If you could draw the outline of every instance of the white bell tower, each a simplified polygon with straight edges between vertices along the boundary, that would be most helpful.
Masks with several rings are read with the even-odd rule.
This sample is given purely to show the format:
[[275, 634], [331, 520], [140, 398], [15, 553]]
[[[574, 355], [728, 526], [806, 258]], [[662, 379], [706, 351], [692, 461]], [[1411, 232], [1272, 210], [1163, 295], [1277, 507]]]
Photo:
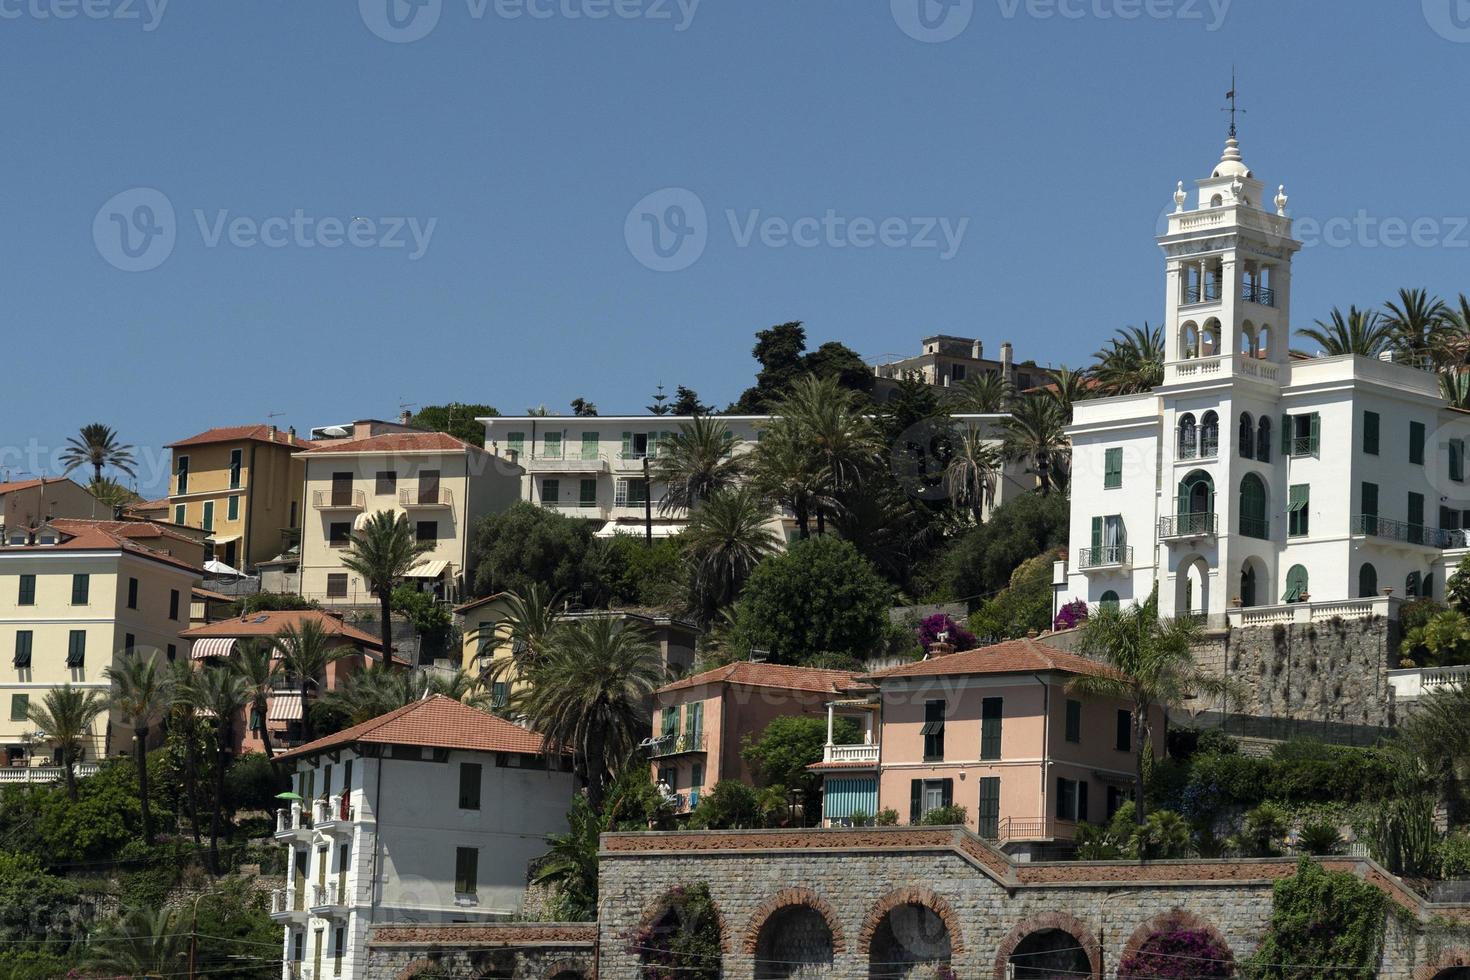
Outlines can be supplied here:
[[1177, 184], [1167, 230], [1158, 240], [1166, 258], [1166, 383], [1204, 380], [1232, 374], [1275, 375], [1270, 366], [1285, 363], [1289, 350], [1291, 259], [1301, 245], [1293, 236], [1284, 187], [1278, 188], [1273, 200], [1265, 200], [1265, 186], [1243, 161], [1233, 122], [1222, 155], [1209, 177], [1197, 180], [1197, 196], [1192, 209], [1182, 181]]

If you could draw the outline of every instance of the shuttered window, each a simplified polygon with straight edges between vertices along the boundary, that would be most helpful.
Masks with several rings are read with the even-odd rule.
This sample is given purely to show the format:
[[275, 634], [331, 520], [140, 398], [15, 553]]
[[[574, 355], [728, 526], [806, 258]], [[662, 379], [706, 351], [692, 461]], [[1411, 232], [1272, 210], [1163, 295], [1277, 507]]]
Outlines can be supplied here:
[[1363, 435], [1362, 446], [1364, 454], [1379, 455], [1379, 441], [1380, 417], [1377, 412], [1363, 411]]
[[1105, 463], [1104, 488], [1118, 488], [1122, 486], [1122, 462], [1123, 452], [1121, 447], [1105, 449]]
[[1465, 482], [1465, 442], [1461, 439], [1450, 439], [1447, 444], [1449, 476], [1452, 481], [1459, 482]]
[[1080, 701], [1068, 699], [1065, 704], [1065, 741], [1073, 743], [1080, 743], [1081, 713], [1082, 706]]
[[481, 805], [482, 765], [477, 763], [461, 763], [459, 769], [459, 810], [479, 810]]
[[1310, 486], [1305, 484], [1290, 485], [1288, 503], [1288, 536], [1303, 536], [1309, 534], [1310, 494]]
[[69, 633], [67, 667], [72, 669], [84, 667], [85, 661], [86, 634], [85, 630], [71, 630]]
[[998, 838], [1000, 806], [1000, 777], [982, 777], [979, 781], [978, 831], [981, 837], [988, 839]]
[[74, 574], [72, 584], [72, 596], [71, 601], [73, 605], [87, 605], [89, 598], [89, 574]]
[[1003, 704], [1003, 698], [983, 698], [982, 706], [980, 756], [981, 760], [999, 760], [1001, 756], [1001, 747]]
[[599, 432], [583, 432], [581, 436], [581, 459], [586, 460], [595, 460], [599, 458]]
[[507, 452], [518, 457], [524, 452], [525, 432], [512, 432], [507, 434], [506, 441]]
[[1423, 465], [1424, 461], [1425, 433], [1425, 427], [1424, 423], [1412, 420], [1409, 424], [1409, 463], [1416, 465]]
[[456, 849], [455, 891], [457, 895], [475, 895], [477, 891], [477, 877], [479, 849], [461, 847]]
[[13, 664], [16, 669], [28, 669], [31, 665], [33, 642], [33, 630], [17, 630]]
[[585, 507], [593, 507], [597, 505], [597, 493], [598, 481], [594, 478], [580, 480], [579, 491], [579, 505]]
[[924, 761], [941, 761], [944, 755], [945, 715], [946, 704], [945, 700], [930, 700], [925, 702], [925, 720], [922, 730], [923, 740]]
[[1116, 727], [1115, 748], [1119, 751], [1132, 751], [1132, 715], [1130, 711], [1125, 709], [1119, 709], [1116, 713]]
[[1286, 603], [1293, 603], [1302, 601], [1302, 596], [1308, 593], [1308, 575], [1306, 569], [1301, 565], [1294, 565], [1289, 570], [1286, 577], [1286, 587], [1281, 600]]

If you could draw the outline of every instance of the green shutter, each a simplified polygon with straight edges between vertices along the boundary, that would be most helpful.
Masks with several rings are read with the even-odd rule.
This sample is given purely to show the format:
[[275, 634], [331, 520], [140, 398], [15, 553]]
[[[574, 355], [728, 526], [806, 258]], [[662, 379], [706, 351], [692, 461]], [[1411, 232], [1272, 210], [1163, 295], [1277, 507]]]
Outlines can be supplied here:
[[1105, 450], [1105, 471], [1104, 488], [1117, 488], [1122, 486], [1122, 447], [1116, 447]]
[[1092, 549], [1095, 553], [1102, 548], [1102, 537], [1103, 519], [1100, 517], [1093, 517], [1091, 529], [1091, 543]]
[[632, 451], [632, 440], [633, 434], [629, 431], [624, 431], [621, 436], [622, 442], [621, 454], [623, 458], [630, 458]]
[[1424, 496], [1418, 493], [1410, 492], [1408, 496], [1407, 507], [1407, 523], [1413, 526], [1422, 526], [1424, 521]]
[[1451, 439], [1449, 443], [1449, 462], [1450, 478], [1457, 482], [1464, 482], [1464, 465], [1465, 443], [1463, 439]]
[[588, 507], [596, 506], [597, 502], [597, 491], [598, 481], [594, 478], [580, 480], [580, 485], [579, 502], [581, 506]]
[[980, 755], [981, 760], [999, 760], [1001, 756], [1001, 743], [1003, 704], [1003, 698], [983, 698], [982, 703], [982, 721]]
[[1288, 512], [1288, 534], [1295, 536], [1303, 535], [1308, 533], [1310, 486], [1303, 484], [1289, 486]]
[[1065, 740], [1074, 743], [1080, 743], [1081, 737], [1081, 711], [1082, 705], [1080, 701], [1069, 699], [1065, 702]]
[[581, 458], [584, 460], [596, 460], [599, 456], [599, 433], [595, 432], [584, 432], [581, 437]]
[[1421, 466], [1424, 462], [1425, 427], [1423, 422], [1411, 421], [1409, 435], [1409, 463]]
[[923, 780], [918, 779], [911, 779], [910, 807], [909, 824], [916, 825], [921, 821], [922, 813]]
[[1379, 455], [1379, 439], [1380, 417], [1378, 413], [1370, 411], [1365, 411], [1363, 417], [1364, 428], [1363, 433], [1363, 450], [1364, 454]]
[[1361, 486], [1361, 511], [1364, 516], [1378, 517], [1379, 498], [1378, 493], [1380, 488], [1374, 483], [1364, 482]]
[[1319, 455], [1320, 437], [1320, 414], [1313, 412], [1309, 417], [1309, 453], [1314, 456]]
[[1306, 569], [1300, 565], [1293, 565], [1286, 575], [1286, 588], [1282, 598], [1283, 602], [1292, 603], [1301, 601], [1301, 596], [1307, 592], [1308, 586], [1308, 578]]
[[994, 840], [998, 835], [1000, 807], [1000, 777], [982, 777], [979, 781], [979, 806], [977, 816], [977, 828], [981, 837]]
[[1292, 444], [1294, 428], [1291, 415], [1284, 413], [1281, 417], [1281, 451], [1283, 456], [1290, 456], [1293, 448]]

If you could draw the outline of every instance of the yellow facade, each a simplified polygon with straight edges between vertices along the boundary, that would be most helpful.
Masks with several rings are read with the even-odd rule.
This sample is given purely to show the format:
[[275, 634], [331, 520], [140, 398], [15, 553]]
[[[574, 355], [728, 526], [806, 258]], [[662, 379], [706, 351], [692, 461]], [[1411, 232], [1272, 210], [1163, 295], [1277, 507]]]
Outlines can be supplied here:
[[[173, 562], [144, 555], [133, 549], [58, 546], [0, 547], [0, 743], [6, 754], [0, 764], [49, 763], [52, 746], [30, 742], [36, 726], [24, 718], [25, 704], [42, 704], [48, 691], [65, 683], [105, 695], [109, 687], [104, 671], [121, 662], [131, 648], [135, 656], [188, 657], [188, 645], [178, 634], [189, 626], [191, 588], [199, 581], [198, 573]], [[104, 712], [94, 724], [86, 745], [87, 761], [131, 751], [132, 733], [129, 721]]]
[[293, 456], [305, 443], [273, 427], [259, 426], [213, 431], [174, 444], [168, 517], [173, 523], [206, 530], [215, 542], [214, 558], [243, 571], [280, 554], [298, 539], [302, 518], [303, 464]]
[[[462, 668], [471, 675], [478, 676], [491, 670], [494, 665], [511, 657], [509, 627], [506, 623], [509, 607], [507, 599], [501, 594], [460, 606], [456, 611], [462, 618], [463, 641], [462, 656]], [[501, 690], [509, 692], [516, 686], [515, 673], [508, 673], [498, 680], [508, 686]]]

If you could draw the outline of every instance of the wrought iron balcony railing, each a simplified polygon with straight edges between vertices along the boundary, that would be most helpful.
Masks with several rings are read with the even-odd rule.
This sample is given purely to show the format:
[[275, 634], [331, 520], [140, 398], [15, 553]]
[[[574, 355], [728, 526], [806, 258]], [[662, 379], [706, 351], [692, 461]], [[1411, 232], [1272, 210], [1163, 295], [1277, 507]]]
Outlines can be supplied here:
[[1352, 518], [1351, 533], [1383, 538], [1441, 549], [1453, 547], [1455, 537], [1452, 531], [1379, 517], [1375, 515], [1358, 515]]
[[1219, 282], [1209, 282], [1202, 285], [1185, 286], [1183, 302], [1187, 304], [1218, 301], [1221, 297], [1221, 287]]
[[1249, 283], [1242, 283], [1241, 298], [1247, 301], [1270, 307], [1275, 307], [1275, 291], [1271, 288]]
[[1097, 548], [1081, 549], [1079, 553], [1079, 563], [1081, 568], [1085, 569], [1132, 566], [1133, 551], [1132, 546], [1116, 545]]
[[702, 731], [695, 732], [678, 732], [668, 734], [653, 740], [648, 746], [649, 755], [654, 758], [693, 752], [701, 752], [706, 750], [706, 733]]
[[1217, 535], [1218, 518], [1216, 514], [1212, 513], [1193, 513], [1161, 518], [1159, 524], [1159, 538], [1206, 537], [1213, 537]]

